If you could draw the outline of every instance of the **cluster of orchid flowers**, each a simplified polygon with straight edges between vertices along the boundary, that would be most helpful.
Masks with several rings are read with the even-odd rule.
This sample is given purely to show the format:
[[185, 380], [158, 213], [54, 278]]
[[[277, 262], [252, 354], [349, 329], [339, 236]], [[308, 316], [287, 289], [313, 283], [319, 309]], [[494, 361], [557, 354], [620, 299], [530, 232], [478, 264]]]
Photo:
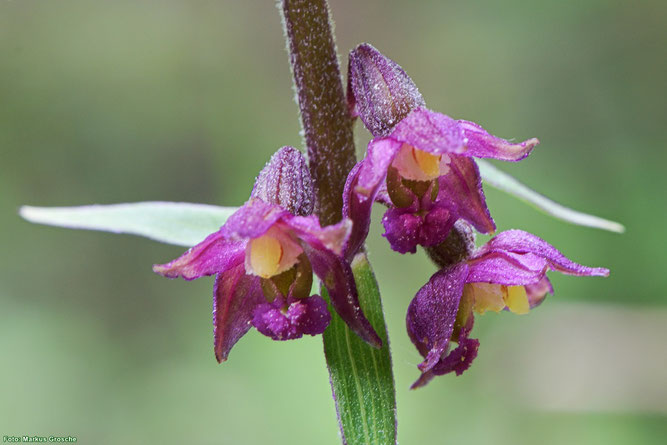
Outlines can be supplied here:
[[331, 306], [351, 329], [371, 346], [380, 347], [382, 342], [360, 307], [350, 262], [362, 248], [369, 230], [372, 203], [379, 202], [387, 206], [382, 222], [391, 248], [400, 253], [416, 252], [417, 245], [422, 246], [439, 269], [418, 292], [409, 306], [406, 320], [408, 334], [424, 360], [418, 365], [421, 375], [412, 388], [425, 385], [435, 376], [454, 372], [458, 375], [468, 369], [477, 354], [479, 341], [469, 337], [476, 313], [506, 310], [521, 315], [540, 304], [553, 289], [545, 273], [550, 270], [577, 276], [608, 276], [608, 269], [586, 267], [573, 262], [539, 237], [520, 230], [502, 231], [481, 247], [475, 247], [474, 230], [489, 235], [497, 229], [485, 202], [479, 171], [473, 158], [492, 158], [507, 161], [521, 161], [539, 142], [534, 138], [517, 144], [491, 135], [473, 121], [457, 120], [428, 109], [418, 89], [402, 68], [370, 45], [362, 44], [349, 53], [348, 102], [352, 116], [359, 117], [372, 135], [365, 158], [350, 171], [344, 190], [343, 219], [338, 224], [322, 227], [313, 212], [313, 184], [304, 157], [296, 148], [284, 147], [274, 154], [257, 178], [249, 200], [216, 232], [169, 264], [153, 266], [156, 272], [170, 278], [180, 277], [189, 280], [214, 274], [214, 342], [217, 361], [225, 361], [232, 347], [252, 327], [274, 340], [288, 340], [323, 333], [331, 319], [327, 303], [320, 295], [311, 295], [314, 272], [329, 292]]

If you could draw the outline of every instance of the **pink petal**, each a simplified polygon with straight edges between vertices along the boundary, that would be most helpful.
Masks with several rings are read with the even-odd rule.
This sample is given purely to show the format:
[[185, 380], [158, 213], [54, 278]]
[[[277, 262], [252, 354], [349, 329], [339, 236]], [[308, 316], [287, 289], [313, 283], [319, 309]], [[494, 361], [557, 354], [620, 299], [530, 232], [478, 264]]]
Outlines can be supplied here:
[[157, 273], [170, 278], [180, 277], [189, 280], [226, 271], [238, 264], [243, 262], [246, 242], [242, 241], [230, 241], [225, 238], [221, 230], [210, 235], [203, 241], [190, 249], [178, 258], [166, 264], [154, 265], [153, 270]]
[[495, 231], [496, 227], [487, 206], [478, 167], [472, 159], [466, 157], [451, 155], [450, 171], [438, 179], [440, 188], [438, 196], [438, 202], [447, 207], [460, 218], [466, 220], [482, 233], [491, 233]]
[[473, 122], [463, 120], [459, 120], [458, 122], [465, 138], [465, 144], [467, 148], [466, 156], [482, 158], [492, 158], [507, 161], [519, 161], [527, 157], [535, 146], [539, 144], [539, 140], [534, 138], [518, 143], [514, 143], [494, 136], [487, 132], [479, 125]]
[[443, 269], [433, 275], [425, 285], [419, 290], [409, 306], [406, 319], [407, 330], [412, 341], [425, 359], [418, 367], [424, 373], [432, 369], [440, 360], [448, 348], [465, 283], [468, 272], [468, 266], [464, 263], [460, 263], [451, 267]]
[[420, 150], [433, 154], [461, 154], [465, 152], [465, 141], [463, 133], [457, 121], [443, 114], [435, 112], [423, 107], [417, 107], [408, 116], [399, 122], [389, 136], [392, 140], [410, 145]]
[[382, 342], [361, 309], [354, 279], [349, 263], [343, 258], [326, 249], [322, 249], [303, 243], [304, 251], [310, 260], [314, 273], [319, 277], [329, 294], [332, 306], [353, 332], [372, 346], [381, 348]]
[[235, 267], [217, 275], [214, 286], [214, 306], [213, 311], [214, 333], [214, 345], [216, 357], [219, 363], [227, 360], [229, 352], [236, 342], [250, 329], [253, 312], [256, 306], [265, 302], [258, 278], [250, 275], [246, 275], [243, 264]]

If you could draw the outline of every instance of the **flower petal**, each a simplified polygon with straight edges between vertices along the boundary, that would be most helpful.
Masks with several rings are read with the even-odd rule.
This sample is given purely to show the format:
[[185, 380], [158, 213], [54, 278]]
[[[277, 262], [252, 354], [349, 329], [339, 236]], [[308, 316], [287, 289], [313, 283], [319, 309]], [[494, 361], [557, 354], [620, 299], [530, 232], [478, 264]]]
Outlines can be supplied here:
[[242, 264], [217, 275], [214, 286], [214, 307], [213, 311], [214, 333], [214, 342], [215, 354], [219, 363], [227, 360], [229, 352], [236, 342], [250, 329], [253, 312], [256, 306], [265, 301], [260, 287], [259, 278], [246, 274]]
[[509, 286], [534, 284], [541, 280], [545, 275], [548, 268], [548, 263], [544, 258], [534, 254], [521, 254], [500, 251], [487, 254], [480, 258], [474, 258], [469, 260], [470, 272], [466, 282], [473, 283], [478, 282], [499, 284]]
[[423, 225], [421, 229], [419, 243], [421, 246], [428, 247], [439, 244], [445, 240], [450, 232], [456, 221], [451, 212], [445, 208], [440, 206], [436, 206], [429, 210], [427, 214], [425, 215]]
[[394, 204], [389, 194], [387, 186], [385, 182], [379, 189], [377, 193], [375, 198], [375, 202], [382, 204], [388, 207], [394, 206]]
[[210, 235], [203, 241], [190, 249], [178, 258], [166, 264], [154, 265], [153, 270], [157, 273], [169, 278], [181, 277], [187, 280], [191, 280], [205, 276], [223, 272], [243, 262], [246, 242], [242, 241], [229, 241], [223, 234], [221, 230]]
[[256, 198], [251, 198], [230, 217], [221, 229], [222, 233], [229, 239], [234, 240], [242, 240], [250, 238], [256, 238], [262, 235], [274, 224], [282, 218], [291, 214], [287, 210], [276, 204], [265, 202]]
[[554, 290], [552, 285], [549, 279], [545, 275], [540, 281], [534, 284], [530, 284], [525, 286], [527, 296], [531, 309], [541, 304], [548, 294], [553, 294]]
[[425, 359], [418, 367], [424, 373], [432, 369], [439, 361], [448, 348], [453, 331], [466, 277], [468, 273], [468, 266], [464, 263], [460, 263], [451, 267], [443, 269], [432, 276], [426, 284], [419, 290], [409, 306], [406, 319], [407, 331], [412, 341]]
[[344, 250], [344, 256], [350, 262], [362, 246], [368, 234], [370, 224], [372, 205], [379, 190], [384, 184], [387, 170], [399, 149], [401, 144], [390, 139], [377, 139], [369, 143], [367, 156], [353, 168], [348, 175], [343, 194], [343, 217], [348, 218], [353, 222], [350, 236]]
[[479, 342], [477, 339], [464, 338], [459, 341], [459, 345], [445, 357], [439, 361], [435, 367], [429, 371], [423, 373], [419, 378], [410, 388], [415, 389], [426, 385], [434, 376], [444, 375], [453, 371], [459, 376], [470, 367], [478, 352]]
[[438, 196], [438, 200], [460, 218], [470, 222], [480, 233], [491, 233], [495, 231], [496, 227], [486, 204], [478, 167], [472, 159], [466, 157], [451, 155], [450, 171], [438, 179], [440, 188]]
[[351, 330], [372, 346], [380, 348], [383, 343], [361, 310], [354, 278], [349, 263], [343, 258], [326, 249], [321, 249], [303, 242], [304, 251], [311, 262], [313, 270], [327, 289], [330, 296], [332, 306]]
[[383, 236], [387, 238], [393, 250], [403, 254], [408, 252], [415, 253], [417, 244], [427, 247], [439, 244], [445, 240], [456, 220], [446, 208], [437, 206], [427, 211], [425, 215], [419, 214], [411, 209], [390, 208], [385, 213], [382, 220], [385, 230]]
[[484, 245], [474, 254], [473, 258], [482, 260], [486, 256], [500, 252], [505, 253], [509, 252], [519, 254], [533, 254], [538, 257], [543, 258], [547, 262], [550, 269], [555, 270], [568, 275], [585, 276], [608, 276], [609, 270], [605, 268], [593, 268], [581, 265], [573, 262], [566, 257], [554, 247], [542, 239], [534, 235], [524, 231], [518, 230], [508, 230], [497, 235]]
[[321, 227], [317, 216], [298, 217], [285, 217], [284, 222], [285, 226], [294, 231], [300, 239], [317, 248], [324, 248], [330, 250], [340, 256], [349, 237], [352, 230], [352, 220], [345, 218], [337, 224]]
[[355, 191], [359, 180], [359, 172], [364, 161], [361, 161], [355, 165], [348, 175], [344, 189], [343, 196], [343, 207], [342, 211], [343, 217], [353, 221], [351, 232], [346, 245], [344, 247], [344, 257], [350, 262], [362, 246], [368, 234], [370, 223], [373, 199], [366, 195], [360, 194]]
[[530, 139], [520, 143], [514, 143], [497, 137], [490, 134], [479, 125], [473, 122], [463, 120], [459, 120], [458, 122], [465, 138], [465, 144], [467, 148], [466, 156], [482, 158], [491, 158], [508, 161], [519, 161], [527, 157], [535, 146], [539, 144], [539, 140], [535, 138]]
[[395, 157], [402, 144], [402, 143], [391, 138], [381, 138], [369, 141], [366, 157], [361, 161], [357, 175], [357, 179], [350, 187], [350, 192], [360, 194], [360, 199], [367, 198], [373, 200], [384, 180], [387, 174], [388, 169]]
[[443, 375], [453, 371], [459, 376], [470, 367], [474, 359], [477, 355], [479, 344], [478, 340], [468, 338], [474, 324], [474, 317], [473, 313], [474, 297], [469, 291], [471, 287], [465, 286], [460, 300], [452, 335], [450, 342], [457, 342], [457, 347], [447, 353], [443, 354], [435, 365], [430, 370], [424, 371], [417, 381], [411, 387], [412, 390], [425, 385], [434, 377], [438, 375]]
[[290, 299], [287, 310], [283, 312], [285, 303], [284, 299], [279, 297], [272, 303], [265, 303], [257, 306], [254, 312], [252, 323], [259, 332], [275, 340], [288, 340], [300, 338], [305, 334], [314, 336], [323, 333], [330, 321], [331, 317], [328, 311], [326, 301], [318, 295], [300, 299]]
[[389, 241], [391, 249], [402, 254], [409, 253], [416, 253], [416, 248], [419, 243], [419, 239], [420, 229], [423, 223], [422, 218], [410, 211], [404, 209], [390, 208], [385, 213], [382, 219], [382, 223], [385, 229], [384, 237]]
[[465, 141], [463, 133], [457, 121], [443, 114], [435, 112], [423, 107], [417, 107], [396, 125], [389, 137], [398, 142], [410, 145], [420, 150], [433, 154], [460, 154], [465, 152]]

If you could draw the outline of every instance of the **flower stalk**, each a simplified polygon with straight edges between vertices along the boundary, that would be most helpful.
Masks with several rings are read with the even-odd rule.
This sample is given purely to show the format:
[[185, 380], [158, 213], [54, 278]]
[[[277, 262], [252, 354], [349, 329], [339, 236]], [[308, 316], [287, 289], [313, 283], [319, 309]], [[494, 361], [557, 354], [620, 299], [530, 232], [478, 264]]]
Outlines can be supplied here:
[[[343, 195], [348, 174], [356, 163], [353, 133], [354, 118], [350, 112], [342, 82], [327, 0], [281, 0], [280, 6], [303, 131], [307, 150], [315, 197], [315, 212], [323, 225], [334, 224], [343, 218]], [[363, 311], [370, 315], [371, 324], [382, 340], [381, 348], [373, 347], [356, 336], [337, 315], [332, 313], [331, 325], [323, 334], [325, 355], [343, 444], [396, 445], [396, 402], [388, 339], [377, 282], [365, 255], [361, 254], [351, 263]], [[349, 262], [363, 245], [361, 239], [345, 256]], [[327, 293], [324, 288], [321, 293], [326, 297]]]
[[355, 152], [353, 134], [353, 119], [348, 111], [329, 14], [327, 0], [282, 0], [280, 6], [301, 120], [308, 155], [310, 170], [314, 183], [316, 200], [315, 211], [323, 225], [335, 224], [342, 218], [343, 190], [347, 175], [355, 163]]

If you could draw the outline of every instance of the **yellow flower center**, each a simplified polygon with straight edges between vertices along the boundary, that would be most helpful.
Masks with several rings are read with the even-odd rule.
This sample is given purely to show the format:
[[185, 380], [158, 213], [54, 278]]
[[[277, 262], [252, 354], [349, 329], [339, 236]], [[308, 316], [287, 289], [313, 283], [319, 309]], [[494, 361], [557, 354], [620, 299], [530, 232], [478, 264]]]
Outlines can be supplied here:
[[430, 181], [448, 172], [450, 159], [447, 155], [442, 155], [432, 154], [418, 149], [405, 143], [400, 149], [395, 158], [392, 164], [398, 171], [401, 177], [408, 180], [425, 181]]
[[482, 314], [488, 311], [499, 312], [505, 308], [502, 291], [500, 285], [484, 283], [474, 283], [466, 285], [466, 290], [472, 294], [474, 303], [473, 308], [475, 312]]
[[250, 240], [250, 264], [254, 273], [263, 278], [268, 278], [277, 274], [279, 269], [280, 263], [283, 256], [283, 248], [279, 240], [270, 235], [266, 235]]
[[510, 311], [516, 314], [525, 314], [529, 312], [530, 308], [526, 290], [524, 286], [510, 286], [508, 287], [502, 286], [506, 289], [503, 293], [503, 299]]
[[529, 312], [530, 308], [526, 290], [524, 286], [507, 286], [495, 284], [481, 283], [474, 283], [466, 285], [467, 291], [473, 293], [474, 301], [473, 309], [478, 313], [482, 314], [488, 311], [498, 312], [502, 310], [506, 307], [512, 312], [516, 314], [525, 314]]
[[426, 176], [432, 179], [439, 177], [440, 165], [441, 155], [435, 155], [413, 148], [412, 151], [412, 155], [415, 160], [417, 165]]

